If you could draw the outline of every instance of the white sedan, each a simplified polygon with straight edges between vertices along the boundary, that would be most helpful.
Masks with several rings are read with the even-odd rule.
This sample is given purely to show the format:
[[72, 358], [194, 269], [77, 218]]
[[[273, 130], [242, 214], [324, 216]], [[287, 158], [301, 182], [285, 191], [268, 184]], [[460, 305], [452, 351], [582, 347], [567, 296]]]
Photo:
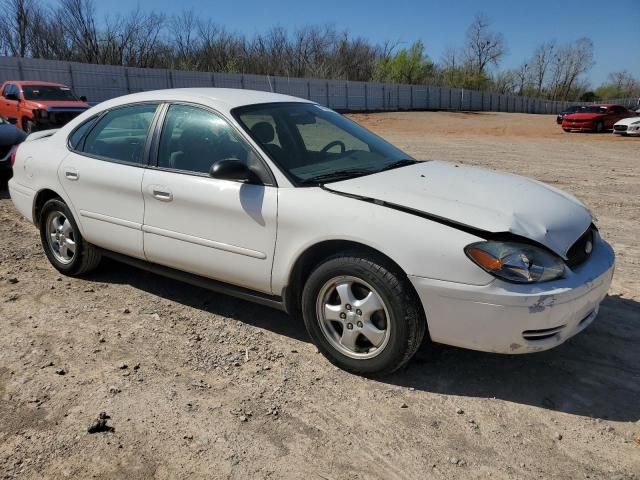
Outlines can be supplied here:
[[587, 327], [594, 319], [611, 283], [615, 254], [599, 234], [588, 209], [573, 196], [539, 182], [514, 175], [439, 161], [418, 161], [340, 114], [313, 102], [271, 93], [223, 89], [177, 89], [140, 93], [110, 100], [88, 110], [59, 130], [33, 134], [17, 151], [9, 193], [17, 209], [39, 228], [43, 248], [54, 268], [67, 275], [80, 275], [97, 267], [103, 256], [209, 288], [285, 310], [295, 317], [302, 315], [311, 339], [328, 359], [344, 369], [366, 375], [390, 373], [407, 362], [425, 339], [456, 346], [499, 353], [523, 353], [551, 349]]
[[613, 131], [615, 134], [628, 135], [637, 136], [635, 135], [640, 135], [640, 116], [631, 117], [625, 118], [615, 123], [613, 127]]

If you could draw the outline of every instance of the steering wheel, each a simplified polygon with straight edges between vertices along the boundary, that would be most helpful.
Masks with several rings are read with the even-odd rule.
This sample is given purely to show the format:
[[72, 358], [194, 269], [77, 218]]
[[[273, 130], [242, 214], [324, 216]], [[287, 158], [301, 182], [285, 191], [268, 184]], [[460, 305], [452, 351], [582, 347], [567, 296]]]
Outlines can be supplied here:
[[346, 147], [344, 143], [340, 140], [336, 140], [329, 143], [321, 149], [321, 153], [326, 153], [333, 147], [337, 145], [341, 147], [341, 152], [339, 153], [343, 153], [346, 151]]

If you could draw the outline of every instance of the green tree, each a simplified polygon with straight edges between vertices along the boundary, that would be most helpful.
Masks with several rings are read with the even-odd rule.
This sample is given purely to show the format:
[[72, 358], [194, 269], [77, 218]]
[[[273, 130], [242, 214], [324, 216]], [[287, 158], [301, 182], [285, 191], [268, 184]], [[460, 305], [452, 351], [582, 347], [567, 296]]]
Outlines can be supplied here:
[[418, 40], [408, 49], [402, 49], [393, 55], [389, 55], [381, 58], [377, 61], [374, 75], [377, 80], [385, 82], [413, 84], [417, 84], [424, 83], [433, 75], [434, 65], [424, 53], [424, 46], [422, 42]]

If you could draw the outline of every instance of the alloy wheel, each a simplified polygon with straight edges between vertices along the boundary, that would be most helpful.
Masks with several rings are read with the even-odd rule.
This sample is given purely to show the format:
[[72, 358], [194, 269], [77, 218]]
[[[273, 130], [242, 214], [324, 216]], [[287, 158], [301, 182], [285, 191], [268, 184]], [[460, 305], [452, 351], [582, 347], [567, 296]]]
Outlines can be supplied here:
[[367, 359], [375, 357], [383, 351], [389, 340], [391, 329], [391, 323], [387, 307], [378, 292], [368, 283], [358, 278], [350, 276], [340, 276], [333, 278], [326, 282], [319, 292], [316, 303], [316, 312], [320, 327], [323, 334], [332, 347], [349, 357], [357, 359]]
[[76, 236], [72, 224], [63, 212], [55, 210], [49, 213], [46, 223], [46, 236], [50, 249], [56, 260], [65, 265], [70, 264], [74, 258], [76, 250]]

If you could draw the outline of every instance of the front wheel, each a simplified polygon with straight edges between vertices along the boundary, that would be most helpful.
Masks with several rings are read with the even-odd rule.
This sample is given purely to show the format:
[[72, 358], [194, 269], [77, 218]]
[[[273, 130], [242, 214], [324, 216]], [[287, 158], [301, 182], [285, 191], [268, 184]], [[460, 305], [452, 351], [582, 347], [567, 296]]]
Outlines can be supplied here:
[[600, 121], [596, 123], [595, 130], [596, 133], [602, 133], [604, 129], [604, 125], [603, 122]]
[[23, 131], [28, 134], [32, 133], [35, 129], [35, 123], [28, 119], [23, 118], [22, 123]]
[[382, 260], [355, 255], [342, 254], [327, 259], [312, 272], [305, 285], [302, 298], [303, 316], [308, 333], [318, 348], [330, 361], [344, 370], [363, 375], [382, 375], [391, 373], [407, 363], [420, 346], [426, 331], [426, 322], [417, 297], [406, 277]]
[[62, 200], [56, 198], [46, 201], [40, 213], [40, 233], [42, 245], [46, 255], [53, 266], [62, 273], [72, 276], [83, 274], [96, 268], [100, 262], [101, 256], [96, 247], [84, 240], [68, 207]]

